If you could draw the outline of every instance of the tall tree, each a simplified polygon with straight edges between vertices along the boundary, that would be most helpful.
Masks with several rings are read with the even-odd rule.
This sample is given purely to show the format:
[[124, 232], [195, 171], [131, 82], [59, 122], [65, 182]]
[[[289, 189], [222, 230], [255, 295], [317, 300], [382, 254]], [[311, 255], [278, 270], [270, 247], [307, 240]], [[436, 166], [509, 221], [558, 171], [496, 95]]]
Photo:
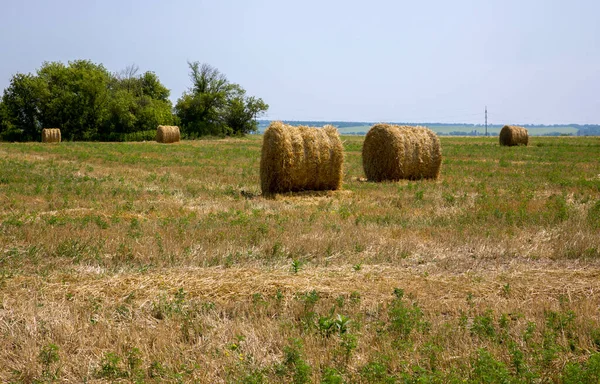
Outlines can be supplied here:
[[17, 73], [12, 78], [8, 87], [4, 91], [2, 100], [4, 116], [2, 122], [3, 130], [2, 134], [4, 139], [9, 140], [37, 140], [41, 134], [41, 126], [42, 128], [40, 106], [42, 89], [42, 85], [38, 78], [34, 75]]
[[222, 118], [225, 124], [232, 130], [234, 134], [243, 135], [256, 132], [258, 128], [258, 123], [255, 119], [268, 110], [268, 105], [262, 99], [251, 96], [246, 96], [246, 92], [242, 87], [237, 84], [232, 84], [228, 93], [226, 107], [223, 112]]
[[116, 74], [111, 74], [100, 64], [96, 64], [86, 60], [77, 60], [66, 64], [58, 62], [45, 62], [35, 74], [18, 74], [14, 75], [8, 88], [4, 90], [0, 113], [0, 135], [5, 140], [39, 140], [42, 127], [57, 127], [61, 129], [62, 137], [66, 139], [83, 140], [121, 140], [129, 133], [155, 130], [158, 124], [172, 124], [175, 118], [172, 112], [172, 105], [169, 99], [169, 91], [152, 71], [138, 76], [139, 67], [133, 65]]
[[63, 138], [79, 140], [92, 140], [97, 138], [102, 126], [108, 115], [108, 108], [109, 96], [108, 87], [111, 75], [102, 65], [95, 64], [87, 60], [70, 61], [68, 66], [56, 62], [44, 63], [38, 71], [38, 76], [42, 81], [44, 88], [41, 105], [42, 115], [41, 119], [45, 126], [60, 127]]
[[171, 100], [168, 99], [170, 92], [159, 80], [154, 72], [146, 72], [139, 76], [136, 71], [127, 66], [126, 70], [115, 75], [111, 84], [111, 96], [109, 104], [109, 115], [103, 133], [103, 137], [114, 140], [128, 133], [155, 130], [158, 125], [169, 125], [174, 123]]
[[245, 134], [256, 130], [255, 118], [268, 109], [268, 105], [260, 99], [245, 96], [246, 91], [239, 85], [229, 83], [226, 76], [210, 65], [197, 62], [188, 62], [192, 84], [189, 90], [182, 95], [175, 107], [176, 112], [184, 132], [192, 136]]

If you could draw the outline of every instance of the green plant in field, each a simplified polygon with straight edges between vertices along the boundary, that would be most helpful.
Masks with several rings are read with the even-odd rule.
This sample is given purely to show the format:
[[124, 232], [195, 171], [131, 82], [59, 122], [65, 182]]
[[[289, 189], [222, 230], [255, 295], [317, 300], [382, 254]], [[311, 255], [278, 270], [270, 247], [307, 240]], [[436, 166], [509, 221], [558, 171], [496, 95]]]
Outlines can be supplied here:
[[295, 259], [293, 259], [291, 265], [291, 269], [292, 273], [296, 274], [299, 272], [303, 265], [303, 263], [301, 260]]
[[125, 371], [120, 367], [121, 361], [121, 357], [116, 354], [117, 353], [109, 352], [105, 354], [100, 363], [100, 367], [96, 374], [97, 378], [103, 378], [116, 380], [117, 379], [126, 377]]
[[424, 197], [424, 190], [420, 190], [415, 193], [415, 200], [418, 201], [423, 201]]
[[313, 308], [314, 306], [320, 298], [320, 297], [319, 293], [315, 290], [310, 290], [312, 291], [306, 292], [301, 296], [301, 299], [304, 303], [306, 308]]
[[148, 377], [152, 379], [165, 379], [167, 376], [167, 370], [163, 365], [163, 364], [158, 361], [153, 361], [150, 365], [148, 369]]
[[391, 384], [397, 382], [397, 378], [391, 373], [390, 365], [390, 358], [384, 355], [379, 357], [372, 361], [370, 361], [366, 364], [360, 369], [360, 376], [364, 381], [368, 383], [385, 384]]
[[141, 353], [138, 348], [130, 348], [127, 352], [126, 356], [127, 370], [127, 376], [133, 381], [138, 382], [143, 379], [144, 375], [142, 368], [143, 361], [141, 357]]
[[141, 353], [138, 348], [129, 348], [125, 355], [125, 361], [118, 354], [111, 352], [106, 353], [103, 357], [100, 363], [100, 367], [96, 372], [96, 377], [112, 380], [116, 380], [124, 378], [128, 378], [132, 383], [143, 383], [146, 374], [142, 369], [143, 361], [141, 357]]
[[53, 382], [58, 379], [60, 367], [53, 368], [54, 365], [60, 361], [60, 357], [58, 353], [59, 349], [57, 345], [50, 343], [44, 346], [43, 346], [38, 355], [38, 359], [42, 366], [42, 377], [45, 382]]
[[509, 384], [513, 382], [514, 380], [510, 372], [504, 363], [495, 359], [486, 349], [479, 349], [473, 363], [473, 368], [470, 377], [472, 383], [488, 383]]
[[240, 380], [236, 381], [236, 383], [243, 384], [263, 384], [268, 383], [268, 382], [267, 378], [262, 369], [252, 369], [243, 376]]
[[570, 363], [565, 366], [561, 379], [564, 384], [595, 383], [600, 383], [600, 353], [595, 353], [590, 356], [588, 360], [582, 363]]
[[361, 298], [361, 297], [360, 293], [356, 291], [352, 291], [349, 298], [352, 304], [357, 304], [360, 302]]
[[353, 352], [358, 346], [358, 341], [357, 336], [349, 333], [345, 333], [341, 335], [340, 339], [339, 348], [340, 346], [342, 360], [344, 365], [347, 365], [350, 359]]
[[477, 316], [473, 319], [473, 323], [471, 327], [471, 332], [482, 337], [494, 338], [496, 335], [496, 330], [494, 326], [494, 321], [492, 311], [488, 310], [484, 315]]
[[309, 383], [312, 369], [306, 360], [304, 360], [303, 353], [303, 346], [301, 340], [297, 339], [290, 340], [290, 345], [285, 346], [283, 351], [284, 355], [282, 363], [275, 365], [275, 373], [280, 376], [290, 378], [294, 384], [300, 384]]
[[389, 329], [399, 340], [406, 341], [410, 335], [414, 330], [423, 331], [428, 328], [428, 324], [424, 319], [423, 313], [416, 303], [408, 304], [404, 298], [404, 291], [395, 287], [394, 292], [395, 299], [392, 302], [388, 311], [389, 323]]
[[600, 229], [600, 200], [598, 200], [595, 204], [590, 207], [587, 214], [587, 220], [590, 226], [595, 229]]
[[329, 367], [327, 367], [322, 371], [321, 380], [321, 384], [341, 384], [345, 383], [344, 379], [342, 375], [337, 369]]
[[333, 315], [319, 317], [316, 324], [319, 331], [324, 337], [328, 337], [335, 333], [341, 336], [347, 333], [349, 325], [351, 321], [349, 317], [339, 314], [335, 317], [331, 316]]
[[443, 192], [442, 196], [445, 202], [448, 206], [452, 206], [455, 205], [456, 201], [456, 199], [454, 195], [447, 192]]
[[317, 328], [323, 337], [329, 337], [335, 330], [335, 324], [334, 319], [329, 316], [322, 316], [318, 318], [317, 323]]
[[529, 321], [527, 324], [525, 331], [523, 333], [522, 338], [524, 342], [528, 343], [532, 338], [536, 329], [536, 324], [533, 322]]
[[569, 214], [567, 203], [565, 197], [561, 195], [553, 195], [548, 198], [546, 205], [546, 211], [545, 213], [547, 218], [550, 222], [557, 223], [564, 221], [568, 218]]

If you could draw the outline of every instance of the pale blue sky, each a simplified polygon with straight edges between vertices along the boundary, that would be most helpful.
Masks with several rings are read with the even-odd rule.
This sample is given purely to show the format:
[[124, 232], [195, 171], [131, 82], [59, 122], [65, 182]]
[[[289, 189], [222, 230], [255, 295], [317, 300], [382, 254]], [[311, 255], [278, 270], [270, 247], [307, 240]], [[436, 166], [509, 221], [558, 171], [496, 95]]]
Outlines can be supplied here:
[[483, 108], [488, 105], [491, 123], [600, 123], [600, 1], [596, 0], [388, 1], [275, 1], [111, 0], [97, 1], [75, 0], [0, 0], [0, 89], [4, 89], [15, 72], [33, 72], [44, 61], [93, 60], [114, 72], [136, 63], [142, 71], [153, 70], [170, 90], [174, 102], [189, 85], [187, 60], [207, 62], [226, 74], [230, 81], [241, 84], [249, 93], [263, 98], [271, 106], [267, 116], [272, 119], [372, 121], [447, 122], [483, 122]]

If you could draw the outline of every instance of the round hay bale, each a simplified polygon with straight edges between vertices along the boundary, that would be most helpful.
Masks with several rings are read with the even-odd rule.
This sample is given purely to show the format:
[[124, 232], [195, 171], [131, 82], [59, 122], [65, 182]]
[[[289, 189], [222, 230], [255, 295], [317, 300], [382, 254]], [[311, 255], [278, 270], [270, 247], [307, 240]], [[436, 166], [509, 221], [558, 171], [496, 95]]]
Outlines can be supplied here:
[[156, 141], [159, 143], [174, 143], [180, 141], [180, 131], [178, 126], [164, 126], [160, 125], [157, 129]]
[[59, 128], [44, 128], [42, 131], [42, 142], [45, 143], [60, 143], [61, 141], [61, 132]]
[[261, 187], [263, 194], [268, 195], [277, 193], [310, 190], [336, 190], [341, 188], [343, 173], [343, 149], [338, 130], [330, 125], [319, 128], [302, 126], [296, 127], [277, 122], [272, 122], [264, 133], [260, 165], [260, 171]]
[[528, 130], [522, 127], [516, 126], [505, 125], [501, 130], [499, 136], [499, 142], [501, 146], [507, 146], [528, 145]]
[[386, 181], [396, 181], [402, 179], [407, 179], [411, 180], [427, 178], [435, 179], [439, 176], [442, 157], [441, 145], [438, 136], [428, 128], [422, 127], [401, 126], [385, 124], [376, 124], [368, 132], [364, 141], [362, 154], [364, 171], [367, 179], [375, 182]]

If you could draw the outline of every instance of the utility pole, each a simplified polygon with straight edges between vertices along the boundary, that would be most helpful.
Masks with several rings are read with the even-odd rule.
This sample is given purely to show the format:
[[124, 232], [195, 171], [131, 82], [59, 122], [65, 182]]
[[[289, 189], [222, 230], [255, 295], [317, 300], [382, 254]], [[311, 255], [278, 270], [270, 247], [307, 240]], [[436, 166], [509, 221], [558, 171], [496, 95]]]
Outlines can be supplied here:
[[488, 136], [487, 127], [488, 123], [487, 125], [487, 106], [485, 106], [485, 134], [486, 138]]

